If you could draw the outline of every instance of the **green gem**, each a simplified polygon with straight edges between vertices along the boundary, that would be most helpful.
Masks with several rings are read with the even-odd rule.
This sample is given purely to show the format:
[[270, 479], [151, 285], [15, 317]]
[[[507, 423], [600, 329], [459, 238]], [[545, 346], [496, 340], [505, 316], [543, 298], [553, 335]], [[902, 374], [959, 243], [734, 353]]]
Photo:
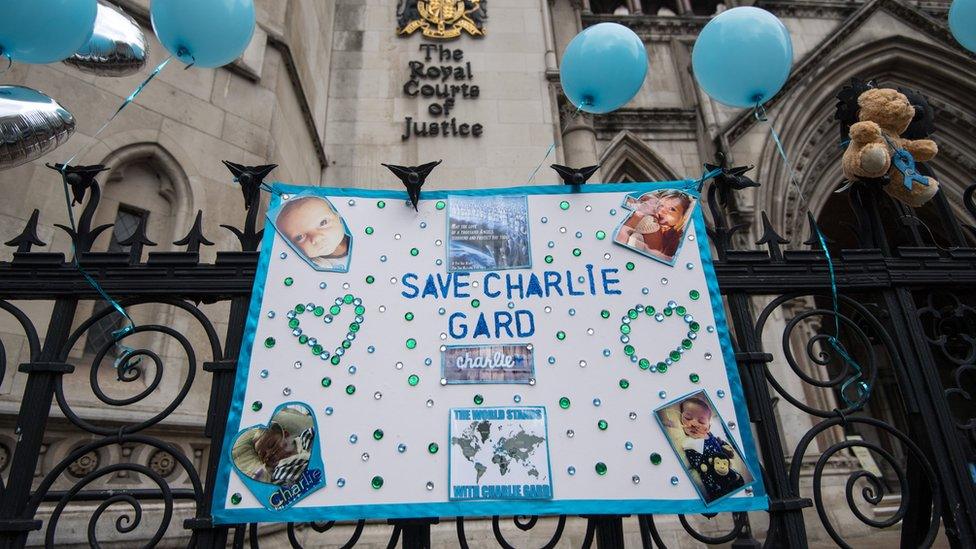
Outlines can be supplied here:
[[660, 373], [666, 373], [668, 369], [668, 365], [664, 362], [659, 362], [657, 365], [657, 371]]
[[314, 316], [318, 316], [319, 317], [323, 315], [325, 311], [324, 307], [320, 306], [316, 306], [312, 311]]
[[578, 257], [582, 254], [580, 253], [582, 253], [580, 248], [574, 248], [572, 251], [573, 256]]
[[620, 379], [619, 384], [619, 385], [621, 389], [625, 389], [629, 388], [630, 384], [628, 380], [626, 379]]
[[317, 344], [313, 346], [311, 350], [314, 355], [320, 355], [324, 349], [322, 345], [321, 344]]
[[252, 403], [251, 407], [252, 411], [257, 412], [261, 410], [263, 405], [260, 401], [256, 401]]
[[321, 381], [322, 386], [327, 388], [331, 386], [332, 382], [331, 378], [327, 377], [323, 377]]
[[336, 365], [340, 364], [341, 358], [339, 355], [333, 355], [330, 360], [331, 364]]
[[632, 331], [630, 326], [626, 324], [622, 324], [620, 327], [620, 332], [623, 334], [628, 334]]
[[600, 419], [597, 424], [598, 428], [601, 430], [606, 430], [608, 427], [608, 423], [605, 419]]
[[628, 344], [624, 346], [624, 353], [628, 356], [634, 355], [635, 349], [632, 345]]
[[552, 255], [546, 255], [544, 259], [547, 264], [551, 264], [553, 261], [554, 260]]
[[654, 315], [656, 311], [654, 307], [652, 306], [646, 306], [645, 309], [645, 314], [648, 316], [652, 316]]
[[630, 309], [628, 312], [628, 317], [631, 319], [636, 319], [638, 316], [638, 312], [634, 309]]
[[687, 350], [692, 348], [693, 343], [691, 340], [687, 339], [683, 339], [681, 343], [683, 348]]
[[365, 229], [365, 233], [368, 235], [369, 235], [373, 234], [374, 230], [373, 227], [369, 226], [368, 225]]
[[606, 474], [607, 472], [607, 467], [605, 463], [601, 462], [597, 462], [595, 466], [595, 470], [598, 475], [602, 476]]
[[274, 347], [276, 342], [276, 340], [272, 337], [267, 337], [264, 342], [265, 347], [270, 349]]
[[372, 275], [367, 275], [365, 278], [366, 283], [369, 284], [373, 284], [375, 281], [375, 277]]
[[360, 327], [360, 324], [355, 322], [351, 322], [349, 326], [349, 331], [354, 333], [359, 331]]
[[415, 256], [419, 255], [419, 249], [417, 248], [411, 248], [410, 253], [411, 256]]
[[309, 336], [308, 336], [304, 334], [300, 335], [298, 340], [300, 344], [304, 345], [308, 342], [309, 338]]
[[355, 393], [356, 389], [354, 385], [350, 384], [346, 386], [345, 391], [348, 395], [352, 395]]
[[377, 207], [381, 209], [384, 208], [385, 208], [385, 201], [381, 200], [376, 203]]
[[410, 338], [408, 339], [407, 339], [405, 344], [407, 349], [413, 349], [416, 347], [417, 343], [415, 339], [414, 338]]
[[373, 433], [373, 438], [376, 440], [380, 440], [384, 437], [384, 432], [380, 429], [375, 429]]
[[406, 321], [411, 321], [414, 319], [414, 315], [412, 312], [409, 312], [405, 313], [404, 317]]
[[680, 316], [684, 316], [687, 312], [686, 308], [680, 305], [675, 308], [675, 312]]
[[669, 317], [673, 315], [674, 311], [672, 308], [668, 307], [669, 308], [666, 308], [662, 311], [664, 315]]
[[606, 319], [610, 317], [610, 311], [605, 309], [601, 311], [601, 317], [605, 319]]
[[295, 306], [295, 312], [300, 314], [305, 312], [307, 307], [303, 304], [299, 304]]
[[689, 324], [689, 328], [694, 332], [698, 332], [700, 329], [700, 324], [697, 322], [692, 322]]
[[571, 402], [569, 398], [565, 396], [564, 396], [559, 399], [559, 404], [560, 408], [565, 409], [569, 409]]
[[298, 328], [300, 321], [296, 318], [292, 319], [288, 322], [288, 326], [293, 329]]
[[444, 209], [446, 205], [444, 201], [440, 201], [440, 200], [436, 202], [435, 207], [438, 210], [442, 210]]
[[649, 360], [645, 358], [641, 358], [638, 362], [638, 365], [641, 369], [646, 370], [649, 368], [650, 364]]
[[566, 335], [564, 331], [557, 331], [556, 336], [557, 340], [561, 341], [566, 339]]
[[351, 304], [354, 300], [354, 296], [351, 294], [347, 294], [343, 296], [343, 302], [346, 304]]
[[700, 292], [697, 290], [691, 290], [689, 293], [689, 297], [693, 300], [698, 300], [700, 297]]
[[676, 350], [669, 352], [669, 357], [673, 360], [671, 361], [676, 361], [680, 360], [681, 354], [681, 353]]
[[564, 200], [565, 201], [561, 201], [559, 205], [562, 210], [568, 210], [570, 206], [570, 204], [569, 202]]
[[484, 397], [480, 394], [477, 394], [473, 397], [473, 401], [475, 405], [482, 405], [484, 401]]
[[381, 489], [384, 483], [383, 477], [379, 476], [374, 476], [371, 480], [371, 485], [373, 489]]
[[626, 269], [629, 271], [633, 271], [635, 268], [635, 264], [632, 262], [627, 262], [625, 265]]
[[351, 346], [351, 341], [350, 341], [347, 339], [342, 341], [341, 346], [344, 349], [349, 349]]
[[330, 314], [334, 315], [338, 315], [341, 311], [341, 307], [338, 305], [332, 305], [329, 310]]
[[354, 310], [356, 315], [363, 315], [365, 312], [365, 307], [361, 305], [357, 306], [356, 306]]
[[474, 308], [478, 308], [480, 305], [480, 300], [478, 299], [472, 299], [471, 304], [472, 307]]
[[418, 385], [420, 380], [419, 376], [415, 374], [411, 374], [407, 379], [408, 385], [413, 386], [414, 386]]
[[294, 282], [293, 278], [291, 277], [286, 277], [283, 282], [285, 286], [291, 286]]
[[700, 381], [700, 377], [697, 373], [693, 373], [689, 375], [690, 382], [697, 383]]
[[437, 453], [439, 449], [439, 445], [434, 442], [429, 443], [429, 444], [427, 448], [429, 453], [431, 454], [435, 454]]
[[596, 239], [601, 240], [605, 239], [606, 235], [605, 231], [599, 229], [596, 233]]
[[650, 460], [653, 465], [660, 465], [662, 461], [662, 456], [658, 453], [655, 452], [650, 454]]
[[242, 497], [240, 493], [235, 493], [231, 495], [231, 500], [230, 500], [233, 505], [237, 505], [241, 503], [242, 499]]

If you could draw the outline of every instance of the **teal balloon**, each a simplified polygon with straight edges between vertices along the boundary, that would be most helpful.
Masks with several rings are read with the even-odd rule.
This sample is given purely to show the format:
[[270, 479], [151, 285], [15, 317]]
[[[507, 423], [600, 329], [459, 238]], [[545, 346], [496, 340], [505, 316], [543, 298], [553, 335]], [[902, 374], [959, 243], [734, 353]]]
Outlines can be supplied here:
[[753, 7], [737, 7], [723, 12], [709, 21], [700, 33], [693, 48], [692, 61], [694, 76], [703, 90], [716, 101], [732, 107], [751, 108], [766, 102], [782, 88], [790, 73], [793, 56], [792, 44], [789, 32], [783, 23], [774, 15], [762, 9]]
[[13, 61], [32, 64], [43, 64], [57, 62], [70, 57], [88, 41], [93, 31], [97, 9], [96, 0], [0, 0], [0, 55], [7, 56]]
[[976, 0], [954, 0], [950, 7], [948, 20], [950, 30], [955, 39], [964, 47], [972, 52], [976, 53]]
[[616, 110], [631, 100], [641, 88], [648, 70], [647, 52], [642, 40], [628, 28], [616, 23], [600, 23], [586, 29], [573, 38], [564, 52], [560, 66], [560, 79], [565, 94], [572, 104], [586, 112], [600, 114]]
[[152, 26], [159, 40], [167, 50], [186, 64], [209, 68], [215, 68], [228, 64], [242, 55], [250, 41], [255, 27], [255, 12], [253, 0], [152, 0], [150, 10]]

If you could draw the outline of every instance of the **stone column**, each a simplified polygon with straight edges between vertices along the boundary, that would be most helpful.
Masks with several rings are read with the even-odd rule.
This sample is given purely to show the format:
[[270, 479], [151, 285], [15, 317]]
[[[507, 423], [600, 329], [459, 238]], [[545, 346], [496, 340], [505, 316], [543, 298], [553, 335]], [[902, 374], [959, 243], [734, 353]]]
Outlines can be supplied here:
[[[598, 151], [591, 116], [581, 112], [574, 117], [576, 107], [570, 105], [564, 96], [559, 93], [561, 129], [564, 161], [568, 166], [579, 167], [598, 164]], [[553, 28], [557, 54], [557, 59], [561, 57], [567, 45], [581, 30], [581, 12], [589, 3], [585, 0], [572, 0], [568, 2], [558, 1], [552, 6]], [[599, 173], [593, 179], [599, 180]]]

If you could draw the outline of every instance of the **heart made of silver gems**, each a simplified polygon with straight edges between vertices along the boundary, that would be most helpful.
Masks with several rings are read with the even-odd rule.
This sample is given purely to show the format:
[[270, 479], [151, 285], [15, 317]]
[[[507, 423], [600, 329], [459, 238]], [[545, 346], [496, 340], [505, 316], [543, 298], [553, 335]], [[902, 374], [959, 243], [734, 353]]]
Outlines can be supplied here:
[[[336, 298], [333, 303], [327, 310], [325, 306], [313, 303], [299, 304], [287, 313], [288, 325], [292, 330], [292, 335], [296, 337], [300, 344], [308, 346], [313, 355], [337, 365], [341, 362], [341, 358], [351, 346], [364, 320], [365, 307], [363, 306], [362, 299], [355, 297], [350, 293], [340, 298]], [[349, 325], [347, 334], [331, 354], [317, 339], [304, 333], [299, 316], [310, 313], [317, 318], [321, 318], [324, 323], [328, 325], [333, 323], [344, 307], [349, 305], [353, 306], [356, 317]]]
[[[621, 318], [620, 330], [624, 353], [643, 370], [660, 373], [665, 373], [671, 365], [680, 360], [682, 355], [691, 349], [701, 327], [692, 315], [688, 313], [685, 307], [671, 300], [662, 311], [656, 311], [653, 306], [639, 304], [628, 310], [627, 314]], [[683, 320], [688, 326], [689, 331], [679, 345], [669, 352], [666, 358], [655, 363], [644, 357], [638, 357], [637, 350], [630, 342], [631, 323], [640, 317], [641, 313], [653, 318], [657, 322], [663, 322], [670, 317], [676, 317]]]

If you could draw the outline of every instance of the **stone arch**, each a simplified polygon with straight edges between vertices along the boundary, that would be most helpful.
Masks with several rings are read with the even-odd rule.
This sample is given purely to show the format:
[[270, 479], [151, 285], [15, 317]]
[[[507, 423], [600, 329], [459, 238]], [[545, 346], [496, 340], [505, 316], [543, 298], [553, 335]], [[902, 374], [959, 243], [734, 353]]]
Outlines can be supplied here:
[[[823, 64], [823, 68], [810, 75], [779, 102], [781, 110], [770, 118], [790, 158], [798, 184], [815, 215], [824, 207], [834, 190], [842, 184], [840, 137], [838, 123], [834, 118], [836, 94], [851, 78], [872, 79], [887, 87], [903, 86], [921, 91], [929, 100], [936, 112], [936, 132], [933, 137], [940, 146], [940, 154], [931, 164], [950, 203], [962, 213], [962, 194], [976, 168], [976, 158], [966, 153], [976, 132], [976, 117], [956, 105], [968, 105], [976, 91], [976, 81], [972, 61], [955, 51], [942, 46], [902, 36], [892, 36], [833, 53]], [[790, 182], [789, 170], [772, 139], [764, 136], [765, 142], [759, 163], [761, 178], [766, 185], [757, 190], [756, 208], [766, 210], [774, 224], [793, 243], [800, 243], [809, 236], [804, 207], [796, 189]], [[757, 129], [766, 135], [768, 129], [761, 127]]]
[[680, 179], [665, 161], [634, 133], [625, 130], [621, 132], [610, 141], [600, 158], [601, 168], [605, 182], [671, 181]]

